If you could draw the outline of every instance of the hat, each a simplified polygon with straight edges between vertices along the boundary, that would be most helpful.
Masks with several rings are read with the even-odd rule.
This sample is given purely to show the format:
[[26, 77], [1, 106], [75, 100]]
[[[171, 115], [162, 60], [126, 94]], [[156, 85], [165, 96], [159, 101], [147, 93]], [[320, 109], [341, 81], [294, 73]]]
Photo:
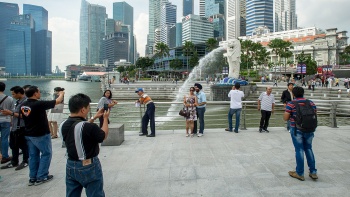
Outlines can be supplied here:
[[143, 88], [139, 88], [134, 92], [136, 93], [141, 92], [139, 91], [144, 92]]
[[201, 90], [202, 89], [202, 85], [198, 83], [195, 83], [194, 86], [196, 86]]

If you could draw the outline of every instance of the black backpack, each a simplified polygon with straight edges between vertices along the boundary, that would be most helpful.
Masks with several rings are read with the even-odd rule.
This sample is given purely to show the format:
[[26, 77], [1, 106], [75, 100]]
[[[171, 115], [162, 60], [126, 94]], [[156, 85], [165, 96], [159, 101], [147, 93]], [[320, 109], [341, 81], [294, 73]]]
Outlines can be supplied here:
[[[311, 105], [309, 100], [304, 100], [306, 101], [292, 101], [296, 108], [296, 115], [294, 118], [296, 126], [297, 129], [303, 132], [308, 133], [314, 132], [317, 126], [317, 115], [315, 111]], [[304, 103], [304, 105], [300, 105], [300, 103]]]

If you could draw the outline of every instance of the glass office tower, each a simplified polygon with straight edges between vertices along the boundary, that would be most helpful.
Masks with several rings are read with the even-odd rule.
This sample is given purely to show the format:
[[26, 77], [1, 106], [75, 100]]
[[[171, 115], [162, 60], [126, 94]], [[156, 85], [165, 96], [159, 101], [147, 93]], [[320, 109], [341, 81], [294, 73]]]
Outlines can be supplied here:
[[259, 0], [247, 0], [246, 3], [247, 16], [246, 17], [246, 35], [248, 36], [252, 35], [254, 29], [261, 26], [265, 26], [270, 29], [271, 32], [273, 32], [273, 0], [263, 0], [265, 1]]
[[190, 14], [194, 14], [194, 0], [183, 0], [183, 16], [186, 16]]
[[46, 30], [48, 30], [48, 11], [42, 7], [40, 6], [33, 5], [27, 4], [23, 4], [23, 14], [30, 14], [35, 22], [35, 31]]
[[19, 15], [19, 8], [17, 4], [0, 2], [0, 67], [4, 67], [5, 65], [5, 57], [6, 41], [6, 37], [7, 31], [6, 30], [10, 25], [10, 23], [13, 17]]
[[129, 51], [130, 49], [129, 55], [129, 59], [128, 59], [132, 64], [135, 63], [135, 58], [136, 50], [134, 47], [134, 39], [133, 28], [134, 30], [133, 22], [134, 18], [133, 17], [133, 7], [128, 4], [129, 3], [123, 2], [116, 2], [114, 3], [113, 4], [113, 19], [117, 21], [121, 21], [123, 24], [131, 26], [130, 27], [130, 29], [131, 31], [129, 35], [129, 46], [130, 44]]

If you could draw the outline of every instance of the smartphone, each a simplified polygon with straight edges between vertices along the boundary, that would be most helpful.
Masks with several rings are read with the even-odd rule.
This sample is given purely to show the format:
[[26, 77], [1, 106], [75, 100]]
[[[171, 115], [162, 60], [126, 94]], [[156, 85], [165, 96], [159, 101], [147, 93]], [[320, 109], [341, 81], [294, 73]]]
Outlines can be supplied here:
[[107, 111], [109, 107], [108, 108], [108, 104], [104, 104], [104, 111]]

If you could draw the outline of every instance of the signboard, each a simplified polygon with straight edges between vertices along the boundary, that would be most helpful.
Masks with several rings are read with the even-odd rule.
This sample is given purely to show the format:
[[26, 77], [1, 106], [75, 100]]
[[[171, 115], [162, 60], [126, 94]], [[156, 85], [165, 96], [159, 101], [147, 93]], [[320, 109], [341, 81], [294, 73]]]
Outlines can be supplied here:
[[297, 65], [297, 73], [300, 74], [306, 74], [306, 64], [302, 63], [301, 63]]
[[228, 74], [228, 71], [229, 67], [223, 67], [222, 74], [225, 74], [223, 75]]

